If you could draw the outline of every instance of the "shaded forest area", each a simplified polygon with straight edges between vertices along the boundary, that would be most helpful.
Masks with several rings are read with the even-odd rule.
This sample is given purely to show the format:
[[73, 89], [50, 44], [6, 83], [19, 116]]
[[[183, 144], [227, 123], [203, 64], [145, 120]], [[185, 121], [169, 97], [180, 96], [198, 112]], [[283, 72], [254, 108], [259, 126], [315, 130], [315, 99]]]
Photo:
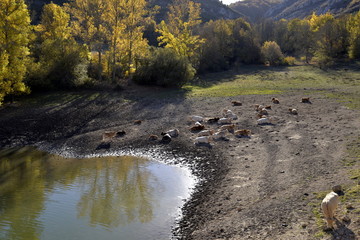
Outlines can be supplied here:
[[151, 8], [147, 0], [72, 0], [62, 6], [51, 3], [43, 7], [39, 24], [31, 24], [28, 7], [23, 0], [1, 0], [0, 5], [0, 88], [0, 103], [20, 94], [57, 89], [72, 89], [82, 87], [97, 88], [104, 84], [118, 85], [121, 81], [130, 80], [140, 84], [181, 87], [198, 74], [225, 70], [250, 64], [283, 65], [294, 65], [296, 60], [316, 64], [322, 68], [327, 67], [338, 61], [348, 61], [360, 58], [360, 12], [336, 18], [329, 13], [322, 15], [313, 14], [304, 19], [281, 20], [277, 21], [268, 19], [252, 25], [243, 19], [210, 21], [205, 23], [200, 18], [201, 5], [188, 0], [175, 0], [169, 6], [166, 18], [159, 23], [154, 22], [155, 17], [160, 10], [157, 6]]

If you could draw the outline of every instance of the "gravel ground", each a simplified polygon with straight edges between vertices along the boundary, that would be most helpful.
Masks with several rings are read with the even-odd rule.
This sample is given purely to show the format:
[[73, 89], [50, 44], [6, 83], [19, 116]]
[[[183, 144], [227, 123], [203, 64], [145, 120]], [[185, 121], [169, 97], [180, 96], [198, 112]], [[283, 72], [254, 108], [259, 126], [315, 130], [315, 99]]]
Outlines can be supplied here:
[[[145, 95], [155, 89], [132, 87], [122, 92], [83, 92], [74, 92], [74, 98], [54, 104], [25, 104], [17, 103], [4, 106], [0, 111], [0, 147], [34, 145], [51, 152], [65, 155], [69, 153], [76, 156], [95, 154], [100, 155], [118, 151], [136, 151], [151, 152], [155, 149], [165, 152], [181, 163], [190, 165], [195, 175], [202, 179], [192, 197], [185, 205], [183, 210], [184, 216], [179, 225], [174, 231], [178, 239], [315, 239], [314, 234], [320, 230], [309, 203], [318, 201], [313, 193], [330, 190], [333, 185], [338, 184], [346, 186], [355, 182], [348, 177], [348, 171], [355, 166], [346, 167], [341, 160], [346, 158], [346, 146], [360, 136], [360, 124], [359, 113], [321, 95], [303, 95], [301, 91], [273, 96], [267, 95], [256, 95], [216, 98], [185, 98], [179, 97], [159, 99]], [[207, 118], [220, 117], [223, 108], [231, 109], [239, 117], [234, 122], [237, 129], [251, 129], [252, 135], [248, 138], [238, 138], [231, 133], [227, 133], [226, 140], [216, 141], [208, 145], [195, 146], [193, 142], [198, 133], [189, 131], [191, 124], [187, 118], [192, 115], [199, 115]], [[352, 203], [354, 210], [346, 211], [345, 204], [339, 205], [337, 227], [334, 232], [324, 234], [324, 239], [358, 239], [360, 235], [359, 203]], [[272, 105], [268, 113], [273, 124], [258, 126], [254, 104]], [[181, 134], [169, 143], [147, 140], [150, 134], [160, 135], [161, 131], [178, 128]], [[109, 142], [102, 144], [102, 134], [106, 131], [123, 131], [127, 132], [125, 136], [113, 139]], [[220, 125], [204, 123], [207, 129], [218, 129]], [[301, 103], [301, 97], [311, 97], [311, 103]], [[288, 108], [296, 108], [299, 114], [293, 115], [289, 113]], [[271, 97], [278, 97], [280, 104], [271, 103]], [[242, 106], [231, 106], [234, 100], [242, 102]], [[351, 222], [341, 221], [344, 215], [350, 216]], [[133, 97], [135, 92], [142, 92], [144, 97]], [[134, 120], [141, 120], [141, 124], [134, 124]], [[43, 96], [42, 101], [47, 102]]]

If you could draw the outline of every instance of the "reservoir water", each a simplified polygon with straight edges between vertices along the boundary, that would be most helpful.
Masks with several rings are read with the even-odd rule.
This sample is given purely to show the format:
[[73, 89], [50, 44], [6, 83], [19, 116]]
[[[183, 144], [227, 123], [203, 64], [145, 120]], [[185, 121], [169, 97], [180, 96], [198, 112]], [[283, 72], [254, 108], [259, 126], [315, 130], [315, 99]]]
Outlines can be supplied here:
[[187, 169], [141, 158], [128, 156], [75, 159], [65, 158], [39, 151], [31, 147], [16, 149], [0, 150], [0, 240], [69, 240], [76, 239], [96, 240], [169, 239], [171, 235], [171, 229], [179, 215], [185, 199], [188, 199], [195, 184], [195, 179]]

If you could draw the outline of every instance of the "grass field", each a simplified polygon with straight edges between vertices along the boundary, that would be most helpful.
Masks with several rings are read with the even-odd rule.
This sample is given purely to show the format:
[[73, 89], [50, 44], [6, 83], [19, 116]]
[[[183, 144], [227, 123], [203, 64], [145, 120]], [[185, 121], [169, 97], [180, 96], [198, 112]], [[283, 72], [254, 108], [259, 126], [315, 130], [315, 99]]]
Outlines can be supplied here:
[[219, 97], [243, 95], [256, 94], [275, 94], [283, 92], [302, 90], [309, 93], [316, 92], [320, 92], [331, 98], [335, 98], [346, 103], [350, 107], [356, 109], [360, 109], [360, 64], [355, 63], [348, 67], [340, 67], [336, 69], [323, 70], [312, 66], [269, 67], [261, 66], [248, 66], [236, 71], [209, 74], [201, 77], [192, 83], [183, 87], [186, 92], [186, 97]]

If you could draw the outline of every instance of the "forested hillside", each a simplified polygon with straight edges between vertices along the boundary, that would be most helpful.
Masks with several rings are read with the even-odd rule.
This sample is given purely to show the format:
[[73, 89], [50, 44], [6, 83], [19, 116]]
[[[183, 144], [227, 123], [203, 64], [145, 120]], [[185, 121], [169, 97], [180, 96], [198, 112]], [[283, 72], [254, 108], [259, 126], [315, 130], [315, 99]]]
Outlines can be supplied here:
[[267, 11], [276, 5], [283, 2], [285, 0], [243, 0], [245, 1], [241, 1], [233, 3], [229, 5], [230, 8], [245, 16], [245, 18], [253, 22], [263, 19]]
[[[202, 11], [201, 12], [201, 16], [204, 21], [220, 19], [233, 19], [244, 16], [229, 7], [223, 4], [218, 0], [195, 0], [194, 2], [200, 3]], [[26, 0], [29, 7], [32, 20], [37, 23], [40, 19], [40, 15], [42, 7], [46, 4], [48, 4], [52, 2], [58, 5], [62, 5], [67, 2], [69, 2], [72, 0]], [[152, 0], [148, 1], [151, 6], [159, 5], [160, 7], [159, 14], [157, 14], [156, 19], [159, 22], [165, 18], [168, 10], [168, 5], [172, 3], [172, 0]]]
[[236, 11], [242, 14], [247, 16], [249, 20], [253, 21], [257, 21], [265, 18], [282, 19], [280, 18], [288, 19], [299, 18], [303, 18], [310, 15], [314, 12], [319, 15], [329, 12], [336, 16], [340, 16], [346, 14], [355, 12], [360, 9], [360, 0], [244, 0], [231, 4], [230, 7]]

